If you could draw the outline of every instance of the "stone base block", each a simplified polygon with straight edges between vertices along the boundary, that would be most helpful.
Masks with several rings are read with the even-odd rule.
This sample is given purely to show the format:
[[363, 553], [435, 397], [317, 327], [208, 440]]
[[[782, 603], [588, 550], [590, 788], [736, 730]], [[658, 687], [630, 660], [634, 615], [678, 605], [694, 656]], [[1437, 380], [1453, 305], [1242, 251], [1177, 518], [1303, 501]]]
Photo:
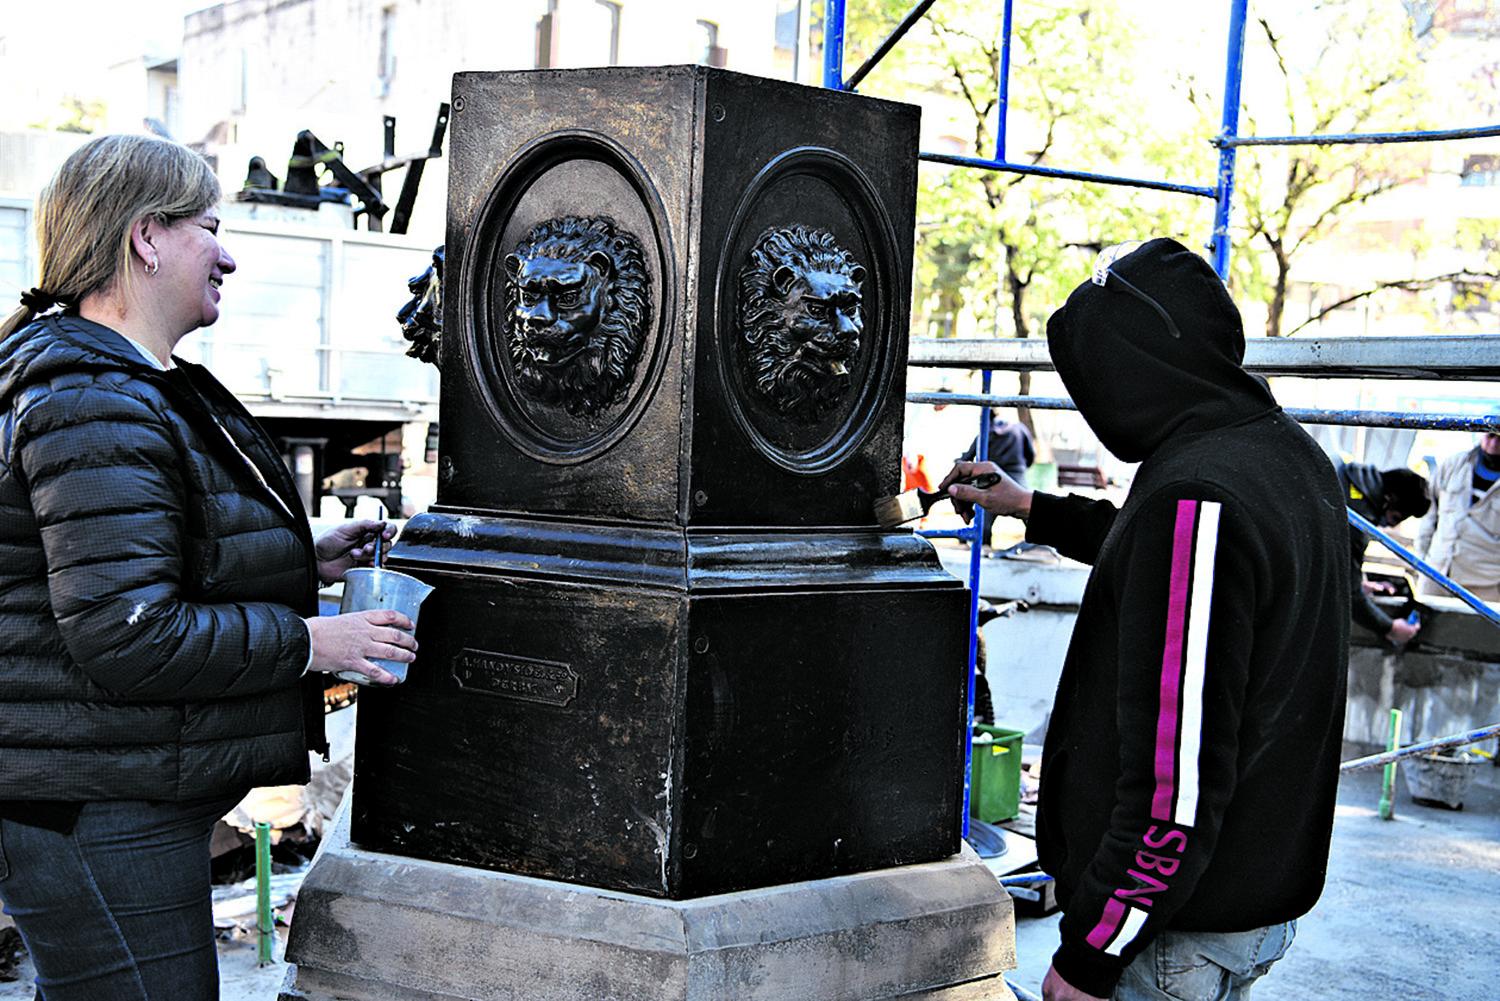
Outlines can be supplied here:
[[1016, 965], [1011, 899], [969, 848], [949, 860], [681, 901], [672, 901], [365, 851], [349, 843], [346, 811], [342, 810], [300, 892], [287, 950], [290, 969], [280, 1001], [925, 1001], [1014, 1001], [1000, 974]]

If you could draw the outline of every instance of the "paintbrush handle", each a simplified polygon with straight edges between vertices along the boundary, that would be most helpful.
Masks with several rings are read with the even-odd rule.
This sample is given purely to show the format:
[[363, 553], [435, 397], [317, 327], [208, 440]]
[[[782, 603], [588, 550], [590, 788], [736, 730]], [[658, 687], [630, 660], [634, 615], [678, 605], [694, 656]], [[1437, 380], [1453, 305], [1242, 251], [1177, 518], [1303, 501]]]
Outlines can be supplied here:
[[385, 518], [385, 510], [383, 504], [378, 507], [379, 520], [382, 524], [382, 528], [377, 531], [372, 563], [373, 568], [378, 569], [382, 569], [382, 546], [384, 539], [383, 523]]
[[[995, 473], [984, 473], [955, 482], [965, 484], [981, 490], [990, 488], [1001, 481], [1003, 474]], [[918, 497], [923, 515], [927, 514], [932, 506], [939, 501], [950, 498], [946, 491], [927, 491], [918, 489]]]

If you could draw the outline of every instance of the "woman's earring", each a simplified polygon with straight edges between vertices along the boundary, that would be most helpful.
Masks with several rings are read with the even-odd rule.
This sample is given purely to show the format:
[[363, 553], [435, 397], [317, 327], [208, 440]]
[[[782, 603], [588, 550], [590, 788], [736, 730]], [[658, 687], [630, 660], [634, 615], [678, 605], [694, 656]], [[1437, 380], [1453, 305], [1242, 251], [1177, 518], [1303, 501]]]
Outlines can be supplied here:
[[144, 268], [144, 272], [148, 277], [153, 276], [159, 271], [159, 261], [156, 259], [152, 259], [145, 264]]

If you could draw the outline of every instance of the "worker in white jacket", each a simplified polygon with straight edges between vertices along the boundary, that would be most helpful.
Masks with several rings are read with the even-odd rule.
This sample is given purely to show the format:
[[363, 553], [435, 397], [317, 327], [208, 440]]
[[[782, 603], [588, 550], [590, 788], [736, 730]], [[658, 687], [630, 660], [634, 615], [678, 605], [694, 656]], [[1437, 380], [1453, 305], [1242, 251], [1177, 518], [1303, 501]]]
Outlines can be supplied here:
[[[1440, 462], [1430, 480], [1432, 506], [1418, 526], [1417, 549], [1427, 562], [1486, 601], [1500, 602], [1500, 487], [1500, 433], [1486, 433], [1477, 448], [1450, 456]], [[1419, 589], [1422, 594], [1444, 594], [1448, 592], [1424, 576]]]

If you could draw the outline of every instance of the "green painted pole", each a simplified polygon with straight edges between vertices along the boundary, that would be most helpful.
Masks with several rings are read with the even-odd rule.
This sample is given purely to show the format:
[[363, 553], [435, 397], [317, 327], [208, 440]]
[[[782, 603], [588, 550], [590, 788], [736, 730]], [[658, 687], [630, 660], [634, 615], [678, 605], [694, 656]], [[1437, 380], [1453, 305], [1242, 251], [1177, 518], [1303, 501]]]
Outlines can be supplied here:
[[[1394, 816], [1394, 786], [1397, 765], [1394, 761], [1384, 766], [1383, 775], [1382, 792], [1378, 807], [1380, 819], [1391, 820]], [[1390, 712], [1390, 726], [1387, 747], [1387, 751], [1395, 751], [1399, 746], [1402, 712], [1394, 707]]]
[[274, 939], [274, 921], [270, 898], [271, 857], [270, 852], [270, 824], [258, 821], [255, 826], [256, 852], [256, 876], [258, 925], [258, 953], [259, 965], [264, 966], [273, 962], [272, 950]]

